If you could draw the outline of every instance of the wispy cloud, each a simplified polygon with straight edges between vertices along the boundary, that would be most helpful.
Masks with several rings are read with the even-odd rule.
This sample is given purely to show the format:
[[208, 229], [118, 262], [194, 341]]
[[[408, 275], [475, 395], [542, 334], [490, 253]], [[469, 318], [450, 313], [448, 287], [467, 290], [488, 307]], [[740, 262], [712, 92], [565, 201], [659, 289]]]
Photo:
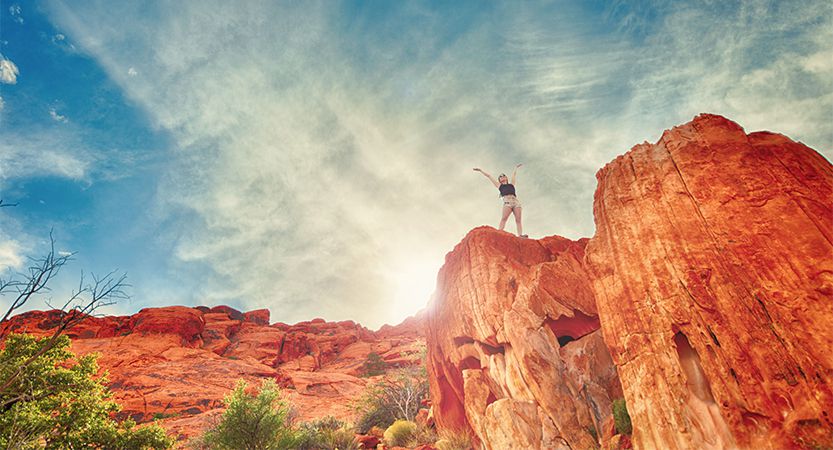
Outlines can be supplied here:
[[17, 270], [22, 266], [24, 259], [21, 253], [21, 248], [17, 241], [11, 240], [0, 240], [0, 273], [9, 269]]
[[14, 4], [10, 6], [8, 10], [10, 15], [14, 20], [20, 24], [24, 24], [24, 19], [22, 15], [22, 10], [19, 4]]
[[[176, 223], [169, 231], [181, 269], [197, 287], [192, 302], [237, 302], [250, 307], [271, 306], [275, 318], [291, 321], [321, 315], [330, 319], [357, 318], [370, 325], [397, 320], [426, 301], [443, 256], [470, 227], [498, 222], [497, 191], [470, 170], [476, 165], [499, 173], [525, 161], [518, 188], [526, 207], [527, 230], [534, 235], [558, 233], [575, 238], [594, 233], [591, 211], [596, 169], [634, 143], [657, 138], [661, 130], [705, 111], [725, 114], [750, 128], [783, 131], [821, 149], [831, 149], [830, 118], [830, 15], [821, 1], [793, 14], [766, 10], [768, 3], [749, 3], [725, 11], [669, 2], [639, 10], [620, 2], [614, 11], [591, 12], [571, 2], [555, 2], [539, 10], [510, 3], [440, 12], [416, 3], [391, 4], [383, 11], [346, 13], [328, 3], [291, 5], [182, 2], [146, 8], [130, 4], [88, 5], [83, 16], [57, 1], [52, 8], [54, 19], [82, 50], [90, 53], [159, 126], [174, 134], [177, 150], [158, 190], [158, 214]], [[143, 61], [141, 78], [130, 72], [136, 61]], [[783, 47], [771, 54], [773, 31]]]
[[0, 142], [0, 188], [5, 180], [37, 176], [53, 176], [77, 180], [85, 180], [94, 161], [94, 157], [82, 149], [78, 144], [77, 140], [71, 139], [68, 134], [48, 131], [39, 131], [23, 136], [12, 133], [4, 133], [4, 137]]
[[68, 121], [67, 117], [57, 112], [56, 108], [53, 107], [49, 109], [49, 111], [50, 117], [55, 121], [63, 123], [67, 123]]
[[17, 84], [17, 77], [19, 74], [19, 70], [17, 66], [9, 59], [0, 54], [0, 83], [11, 84]]

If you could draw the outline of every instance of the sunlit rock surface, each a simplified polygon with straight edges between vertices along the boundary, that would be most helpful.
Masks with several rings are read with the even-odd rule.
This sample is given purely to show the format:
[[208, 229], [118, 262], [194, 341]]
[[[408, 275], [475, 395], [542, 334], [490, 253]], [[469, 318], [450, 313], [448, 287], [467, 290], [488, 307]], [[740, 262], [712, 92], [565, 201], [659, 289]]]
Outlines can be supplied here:
[[640, 144], [599, 171], [594, 207], [597, 231], [587, 248], [587, 263], [592, 272], [602, 330], [618, 369], [634, 425], [634, 443], [640, 448], [812, 448], [833, 446], [833, 249], [833, 175], [830, 163], [813, 150], [782, 135], [765, 132], [746, 134], [740, 126], [720, 116], [701, 115], [692, 122], [665, 132], [657, 144]]
[[[351, 405], [374, 379], [362, 377], [362, 366], [371, 352], [375, 352], [393, 368], [420, 364], [424, 345], [421, 316], [415, 316], [396, 326], [387, 326], [376, 333], [350, 321], [330, 322], [318, 319], [293, 325], [278, 323], [270, 325], [268, 309], [243, 313], [226, 306], [193, 308], [176, 306], [145, 309], [132, 316], [89, 317], [67, 333], [72, 339], [72, 351], [81, 354], [100, 352], [99, 365], [109, 373], [109, 384], [116, 400], [123, 406], [121, 415], [142, 422], [161, 419], [161, 424], [181, 438], [197, 435], [222, 411], [222, 401], [240, 378], [258, 386], [262, 379], [274, 379], [283, 387], [301, 420], [309, 420], [330, 415], [352, 423], [355, 413]], [[11, 331], [49, 335], [60, 320], [60, 311], [35, 311], [13, 317], [0, 331], [0, 337]]]
[[[624, 393], [633, 422], [633, 444], [638, 448], [828, 448], [833, 445], [831, 378], [833, 370], [833, 174], [830, 163], [813, 150], [781, 135], [765, 132], [747, 134], [736, 124], [720, 116], [700, 115], [690, 123], [667, 131], [657, 144], [640, 144], [599, 171], [594, 207], [597, 230], [594, 238], [571, 241], [557, 236], [529, 241], [486, 227], [472, 230], [446, 258], [427, 317], [428, 363], [435, 419], [439, 427], [470, 430], [485, 448], [589, 448], [626, 441], [610, 434], [610, 401]], [[593, 426], [601, 443], [590, 435]]]
[[597, 429], [611, 415], [611, 400], [622, 395], [611, 359], [598, 331], [600, 325], [589, 278], [582, 264], [586, 239], [577, 242], [555, 236], [540, 240], [522, 239], [484, 226], [472, 231], [447, 257], [439, 275], [437, 291], [427, 314], [428, 363], [435, 420], [441, 428], [470, 429], [486, 448], [593, 448], [596, 444], [590, 430]]

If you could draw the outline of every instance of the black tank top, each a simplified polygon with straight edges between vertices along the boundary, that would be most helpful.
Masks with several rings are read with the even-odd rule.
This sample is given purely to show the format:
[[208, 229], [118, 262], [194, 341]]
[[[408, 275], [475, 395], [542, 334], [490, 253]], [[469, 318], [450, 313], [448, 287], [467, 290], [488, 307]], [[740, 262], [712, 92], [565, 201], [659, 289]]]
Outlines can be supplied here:
[[515, 190], [515, 188], [513, 184], [502, 184], [499, 186], [500, 196], [502, 197], [508, 195], [516, 195]]

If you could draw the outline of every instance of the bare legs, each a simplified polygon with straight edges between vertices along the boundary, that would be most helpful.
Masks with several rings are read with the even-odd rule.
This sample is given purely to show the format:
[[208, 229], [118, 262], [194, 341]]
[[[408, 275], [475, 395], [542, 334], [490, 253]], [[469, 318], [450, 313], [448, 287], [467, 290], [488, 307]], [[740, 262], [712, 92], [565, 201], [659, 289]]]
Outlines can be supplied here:
[[513, 213], [515, 217], [515, 219], [517, 230], [517, 235], [523, 237], [524, 235], [522, 229], [522, 207], [516, 207], [514, 208], [513, 209]]
[[517, 232], [518, 236], [523, 236], [522, 223], [522, 208], [520, 207], [503, 206], [502, 212], [502, 216], [500, 221], [499, 230], [503, 231], [510, 215], [514, 214], [517, 228]]
[[505, 205], [502, 209], [502, 216], [500, 221], [499, 230], [503, 231], [506, 223], [513, 209], [511, 206], [507, 206]]

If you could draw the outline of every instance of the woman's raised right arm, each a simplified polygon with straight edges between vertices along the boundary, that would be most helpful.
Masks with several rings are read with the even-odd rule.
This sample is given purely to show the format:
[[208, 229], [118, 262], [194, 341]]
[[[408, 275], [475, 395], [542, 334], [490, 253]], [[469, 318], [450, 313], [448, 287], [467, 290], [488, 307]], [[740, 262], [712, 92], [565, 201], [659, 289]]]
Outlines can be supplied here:
[[475, 168], [472, 170], [479, 172], [489, 179], [493, 184], [496, 187], [500, 187], [500, 186], [499, 182], [495, 179], [491, 175], [484, 171], [479, 168]]

